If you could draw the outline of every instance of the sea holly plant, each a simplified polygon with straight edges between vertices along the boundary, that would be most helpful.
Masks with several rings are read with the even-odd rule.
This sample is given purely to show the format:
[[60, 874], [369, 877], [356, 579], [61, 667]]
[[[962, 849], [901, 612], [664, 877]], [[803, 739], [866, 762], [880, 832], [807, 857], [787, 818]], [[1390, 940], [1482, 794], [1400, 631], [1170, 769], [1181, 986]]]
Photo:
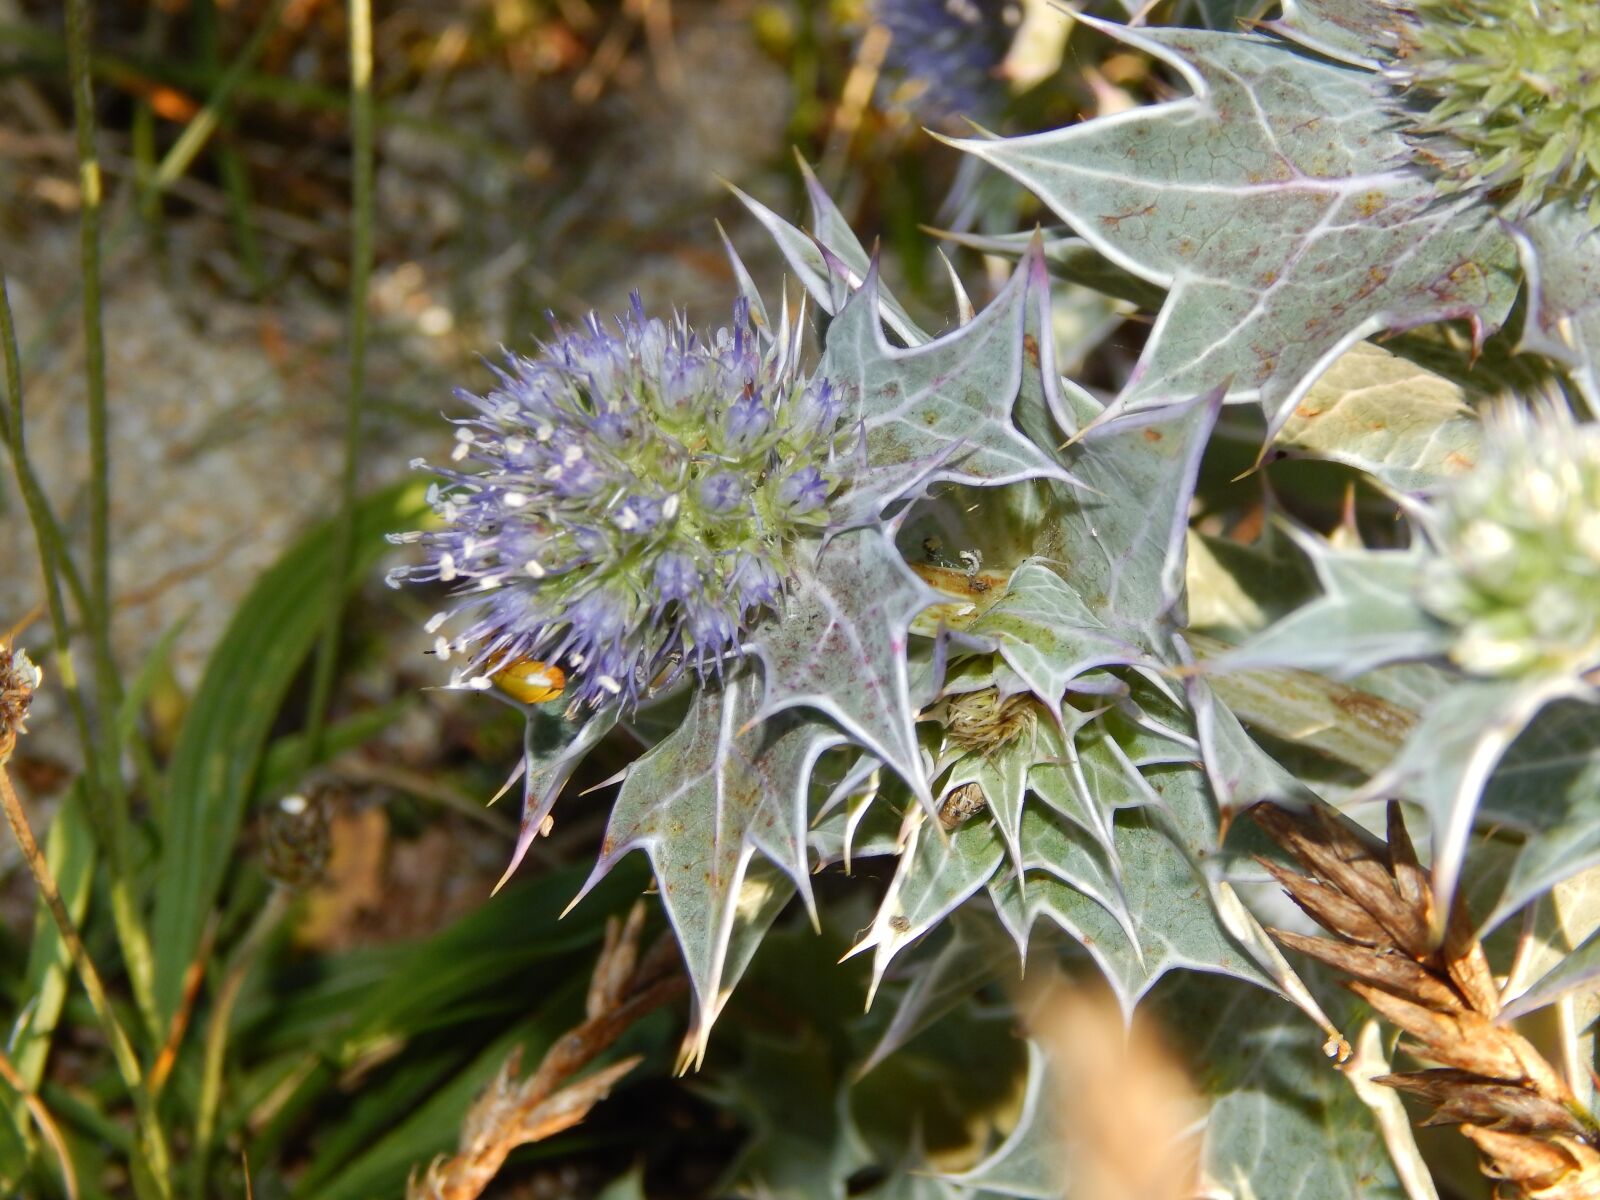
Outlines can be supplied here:
[[[840, 208], [802, 162], [812, 212], [804, 228], [735, 188], [798, 286], [764, 293], [729, 245], [737, 297], [727, 329], [697, 334], [683, 317], [594, 317], [505, 362], [486, 395], [465, 394], [450, 465], [434, 469], [433, 520], [395, 582], [442, 585], [452, 598], [427, 625], [454, 687], [490, 693], [528, 714], [517, 869], [587, 755], [625, 739], [630, 747], [585, 894], [641, 850], [685, 962], [696, 1003], [678, 1066], [700, 1067], [764, 944], [794, 946], [796, 917], [836, 939], [839, 908], [858, 923], [842, 946], [877, 1012], [849, 1071], [820, 1072], [757, 1038], [733, 1091], [765, 1115], [739, 1184], [752, 1194], [1080, 1196], [1111, 1168], [1074, 1163], [1053, 1097], [1077, 1069], [1044, 1038], [1027, 1049], [1020, 1118], [938, 1163], [918, 1130], [873, 1176], [850, 1096], [944, 1019], [969, 1020], [979, 994], [1005, 1011], [1024, 967], [1098, 981], [1128, 1022], [1158, 1016], [1184, 1045], [1195, 1110], [1163, 1195], [1428, 1198], [1498, 1180], [1500, 1197], [1593, 1197], [1600, 1126], [1591, 1113], [1600, 858], [1600, 442], [1597, 430], [1596, 33], [1588, 4], [1295, 0], [1243, 33], [1202, 4], [1209, 30], [1155, 25], [1161, 6], [1082, 25], [1164, 70], [1177, 96], [1056, 130], [954, 143], [1028, 187], [1069, 229], [959, 239], [1013, 270], [977, 303], [952, 266], [947, 318], [925, 297], [898, 296]], [[1124, 343], [1059, 345], [1054, 279], [1143, 310]], [[1397, 1088], [1431, 1103], [1417, 1120], [1462, 1122], [1483, 1156], [1481, 1179], [1421, 1151]], [[782, 1061], [826, 1111], [787, 1152], [757, 1065]], [[1561, 1047], [1547, 1056], [1507, 1023], [1553, 1008]], [[1057, 370], [1066, 361], [1096, 363], [1095, 389]], [[1330, 988], [1328, 968], [1356, 979], [1355, 1001]], [[1313, 939], [1284, 894], [1337, 941]]]

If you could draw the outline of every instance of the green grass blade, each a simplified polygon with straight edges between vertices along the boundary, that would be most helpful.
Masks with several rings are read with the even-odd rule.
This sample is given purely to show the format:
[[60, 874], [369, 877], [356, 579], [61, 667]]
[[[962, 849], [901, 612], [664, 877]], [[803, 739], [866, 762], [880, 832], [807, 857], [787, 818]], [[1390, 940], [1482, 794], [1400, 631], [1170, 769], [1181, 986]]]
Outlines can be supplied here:
[[[41, 901], [36, 914], [22, 993], [31, 1003], [24, 1024], [15, 1036], [11, 1050], [18, 1072], [29, 1088], [38, 1091], [50, 1046], [70, 984], [71, 960], [58, 929]], [[95, 859], [95, 845], [88, 821], [81, 784], [74, 786], [58, 810], [45, 841], [46, 860], [54, 874], [64, 904], [75, 922], [81, 926], [89, 899]]]
[[[165, 1024], [178, 1007], [185, 971], [199, 947], [203, 925], [223, 884], [228, 860], [271, 728], [291, 684], [324, 625], [328, 574], [335, 568], [336, 528], [328, 522], [309, 533], [259, 579], [237, 611], [211, 658], [177, 738], [168, 774], [167, 803], [161, 826], [162, 868], [156, 891], [153, 931], [157, 949], [154, 986], [157, 1011]], [[388, 489], [364, 501], [357, 510], [353, 582], [370, 569], [384, 549], [382, 534], [415, 525], [422, 510], [422, 485], [409, 484]]]

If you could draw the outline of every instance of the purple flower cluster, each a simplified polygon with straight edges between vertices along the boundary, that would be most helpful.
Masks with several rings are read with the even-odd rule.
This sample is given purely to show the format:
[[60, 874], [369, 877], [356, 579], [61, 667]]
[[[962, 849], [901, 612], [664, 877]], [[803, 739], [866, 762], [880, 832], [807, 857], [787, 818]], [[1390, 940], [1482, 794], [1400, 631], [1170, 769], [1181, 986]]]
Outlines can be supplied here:
[[902, 104], [930, 123], [939, 124], [961, 116], [984, 117], [997, 108], [1003, 95], [995, 73], [1007, 54], [1021, 18], [1018, 0], [874, 0], [873, 19], [889, 31], [890, 41], [884, 67], [894, 86], [888, 97], [890, 103]]
[[[691, 668], [704, 678], [738, 652], [750, 624], [775, 607], [785, 588], [787, 555], [798, 535], [826, 526], [829, 499], [844, 484], [855, 439], [838, 388], [799, 374], [790, 338], [764, 345], [742, 300], [735, 305], [732, 326], [703, 341], [681, 320], [649, 319], [636, 295], [632, 310], [608, 328], [595, 317], [560, 335], [535, 359], [511, 356], [488, 396], [461, 395], [477, 412], [458, 423], [454, 460], [477, 468], [445, 468], [431, 498], [440, 528], [403, 537], [427, 548], [424, 563], [392, 572], [390, 583], [433, 581], [456, 585], [466, 626], [456, 638], [435, 641], [441, 658], [459, 658], [454, 685], [487, 689], [494, 671], [521, 658], [558, 664], [567, 675], [566, 699], [579, 706], [631, 705]], [[428, 625], [435, 634], [453, 615], [441, 612]]]

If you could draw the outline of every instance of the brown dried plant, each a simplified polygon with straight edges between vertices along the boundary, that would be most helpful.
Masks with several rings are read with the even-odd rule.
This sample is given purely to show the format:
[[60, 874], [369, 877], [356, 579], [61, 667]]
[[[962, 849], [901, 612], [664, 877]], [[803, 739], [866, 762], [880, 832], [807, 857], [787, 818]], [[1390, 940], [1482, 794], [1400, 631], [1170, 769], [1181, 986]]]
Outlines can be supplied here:
[[517, 1082], [521, 1051], [515, 1051], [466, 1115], [457, 1154], [436, 1159], [421, 1177], [413, 1177], [408, 1186], [408, 1200], [475, 1200], [493, 1179], [512, 1150], [522, 1145], [541, 1141], [574, 1126], [641, 1060], [639, 1056], [628, 1057], [578, 1079], [572, 1078], [618, 1039], [635, 1021], [684, 990], [685, 983], [672, 937], [664, 935], [642, 958], [638, 950], [646, 909], [640, 902], [623, 923], [611, 918], [588, 992], [585, 1021], [554, 1041], [532, 1076]]
[[1458, 1124], [1480, 1151], [1480, 1170], [1496, 1181], [1499, 1200], [1600, 1200], [1600, 1127], [1548, 1061], [1507, 1023], [1498, 1023], [1502, 998], [1465, 905], [1458, 901], [1441, 922], [1427, 872], [1420, 866], [1397, 803], [1388, 807], [1388, 845], [1325, 806], [1293, 810], [1266, 802], [1251, 809], [1253, 818], [1309, 875], [1261, 860], [1297, 904], [1335, 938], [1318, 938], [1272, 929], [1277, 940], [1354, 978], [1346, 985], [1411, 1039], [1405, 1049], [1434, 1068], [1380, 1076], [1376, 1081], [1425, 1100], [1431, 1110], [1423, 1125]]

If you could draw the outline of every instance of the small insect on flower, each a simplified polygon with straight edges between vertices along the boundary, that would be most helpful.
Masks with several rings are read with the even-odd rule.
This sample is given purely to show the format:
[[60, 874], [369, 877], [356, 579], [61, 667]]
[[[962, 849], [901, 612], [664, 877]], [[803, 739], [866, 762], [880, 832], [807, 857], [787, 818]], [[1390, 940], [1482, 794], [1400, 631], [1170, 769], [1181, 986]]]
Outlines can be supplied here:
[[[765, 340], [741, 300], [729, 327], [704, 340], [682, 320], [650, 319], [636, 296], [632, 310], [608, 327], [592, 316], [579, 329], [564, 331], [535, 358], [511, 356], [488, 396], [460, 395], [477, 413], [458, 422], [455, 447], [431, 495], [440, 528], [395, 539], [424, 546], [426, 562], [391, 573], [391, 584], [428, 581], [453, 585], [458, 603], [428, 622], [438, 656], [457, 665], [451, 686], [496, 691], [523, 705], [565, 697], [573, 710], [619, 705], [626, 709], [691, 672], [704, 680], [738, 655], [751, 626], [776, 609], [791, 575], [787, 555], [798, 537], [827, 527], [829, 502], [847, 482], [857, 441], [841, 388], [798, 372], [796, 331]], [[465, 626], [454, 639], [438, 633], [452, 619]]]
[[535, 659], [518, 659], [494, 672], [491, 678], [495, 686], [521, 704], [536, 705], [559, 698], [565, 691], [566, 674], [560, 667]]

